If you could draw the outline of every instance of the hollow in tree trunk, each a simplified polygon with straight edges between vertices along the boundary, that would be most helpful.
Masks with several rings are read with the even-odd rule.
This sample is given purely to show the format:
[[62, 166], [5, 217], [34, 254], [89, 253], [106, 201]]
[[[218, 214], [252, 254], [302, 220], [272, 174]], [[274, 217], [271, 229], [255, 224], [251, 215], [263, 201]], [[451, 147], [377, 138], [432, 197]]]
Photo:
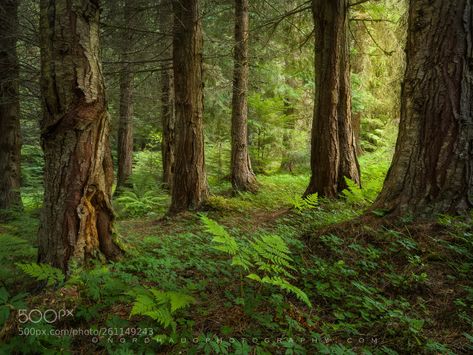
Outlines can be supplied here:
[[342, 190], [346, 188], [345, 177], [350, 179], [359, 185], [360, 181], [359, 165], [357, 160], [354, 133], [352, 127], [350, 76], [347, 35], [348, 31], [348, 0], [312, 0], [312, 8], [315, 30], [315, 58], [316, 90], [314, 106], [314, 114], [312, 130], [311, 165], [312, 177], [304, 195], [317, 193], [321, 196], [330, 197], [336, 197]]
[[407, 46], [406, 50], [407, 64], [401, 95], [401, 119], [395, 153], [381, 193], [372, 208], [385, 210], [389, 215], [394, 216], [407, 213], [418, 216], [430, 216], [434, 213], [461, 213], [472, 207], [473, 169], [473, 42], [472, 38], [473, 20], [473, 2], [466, 0], [410, 0]]
[[254, 172], [253, 174], [248, 148], [248, 106], [247, 102], [248, 86], [249, 65], [248, 58], [248, 37], [249, 25], [248, 0], [235, 0], [235, 33], [234, 66], [231, 132], [231, 180], [234, 191], [249, 191], [256, 192], [257, 188], [257, 184]]
[[199, 209], [208, 196], [208, 192], [204, 156], [203, 111], [202, 51], [203, 40], [198, 0], [182, 0], [173, 2], [174, 23], [173, 28], [173, 59], [176, 114], [176, 147], [175, 170], [172, 187], [172, 199], [170, 209], [171, 214], [191, 209]]
[[16, 48], [16, 44], [18, 36], [18, 0], [5, 0], [0, 6], [0, 210], [21, 207], [20, 186], [21, 179], [20, 172], [20, 152], [21, 148], [20, 123], [19, 90], [19, 68]]
[[39, 262], [48, 263], [67, 272], [70, 260], [81, 262], [102, 252], [107, 259], [115, 259], [121, 252], [112, 239], [112, 223], [114, 216], [110, 200], [113, 177], [113, 167], [109, 142], [109, 116], [107, 112], [102, 72], [99, 55], [99, 8], [97, 0], [59, 1], [40, 0], [41, 81], [43, 114], [40, 124], [42, 145], [45, 158], [44, 185], [44, 199], [39, 231]]

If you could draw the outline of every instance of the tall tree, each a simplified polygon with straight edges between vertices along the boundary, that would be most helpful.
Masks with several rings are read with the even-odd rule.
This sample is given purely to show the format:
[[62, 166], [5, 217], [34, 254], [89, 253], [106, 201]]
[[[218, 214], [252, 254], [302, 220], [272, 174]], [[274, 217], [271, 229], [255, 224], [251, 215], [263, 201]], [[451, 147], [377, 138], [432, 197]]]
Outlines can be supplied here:
[[[165, 67], [162, 72], [161, 79], [161, 116], [163, 133], [162, 144], [163, 178], [163, 182], [166, 187], [172, 190], [172, 185], [175, 160], [175, 129], [174, 86], [174, 76], [172, 67]], [[172, 57], [172, 42], [167, 35], [172, 29], [172, 7], [171, 0], [161, 0], [159, 10], [159, 23], [161, 35], [161, 41], [164, 48], [162, 55], [164, 62]]]
[[232, 105], [231, 138], [231, 180], [234, 191], [257, 191], [257, 185], [255, 175], [252, 170], [250, 158], [248, 150], [248, 106], [247, 102], [248, 88], [249, 65], [248, 54], [249, 20], [248, 0], [235, 0], [235, 33], [234, 62], [233, 91]]
[[20, 152], [21, 148], [20, 123], [19, 88], [19, 69], [16, 45], [18, 37], [18, 0], [5, 0], [0, 5], [0, 173], [0, 209], [7, 209], [21, 206], [20, 187]]
[[109, 142], [109, 124], [99, 52], [99, 5], [97, 0], [68, 0], [60, 1], [40, 0], [41, 81], [43, 108], [43, 116], [40, 123], [42, 144], [45, 158], [44, 185], [44, 199], [39, 232], [39, 262], [49, 263], [67, 272], [69, 261], [73, 259], [79, 262], [96, 255], [99, 250], [108, 258], [116, 258], [121, 252], [112, 239], [113, 212], [110, 200], [113, 177], [113, 167]]
[[133, 59], [132, 55], [133, 45], [133, 39], [132, 24], [136, 17], [134, 10], [134, 5], [132, 0], [125, 0], [123, 9], [124, 15], [124, 24], [121, 35], [122, 44], [120, 80], [120, 93], [118, 139], [117, 156], [118, 154], [118, 163], [117, 184], [116, 191], [118, 192], [129, 185], [129, 179], [132, 173], [133, 151], [133, 104], [134, 74], [132, 64]]
[[202, 70], [203, 64], [202, 60], [203, 38], [198, 0], [181, 0], [173, 2], [174, 21], [173, 26], [173, 59], [176, 113], [176, 153], [175, 170], [172, 189], [172, 200], [169, 213], [175, 213], [190, 209], [198, 209], [208, 196], [208, 189], [205, 169], [203, 123], [203, 91]]
[[357, 160], [354, 133], [352, 128], [351, 105], [350, 72], [348, 54], [348, 0], [312, 0], [312, 8], [315, 30], [315, 59], [316, 89], [312, 130], [311, 166], [312, 174], [310, 182], [305, 194], [317, 193], [321, 196], [335, 197], [346, 187], [345, 176], [358, 184], [360, 180], [359, 165]]
[[398, 139], [393, 160], [382, 190], [373, 208], [385, 209], [392, 215], [411, 213], [415, 215], [425, 215], [437, 212], [457, 213], [472, 208], [473, 166], [472, 132], [473, 122], [473, 3], [468, 0], [410, 0], [407, 46], [406, 50], [407, 64], [401, 95], [401, 116]]
[[[364, 21], [352, 21], [350, 31], [353, 35], [353, 44], [356, 49], [356, 53], [352, 54], [350, 60], [352, 74], [360, 75], [364, 72], [367, 65], [368, 54], [366, 53], [369, 46], [369, 39], [368, 30]], [[362, 111], [360, 110], [352, 114], [352, 123], [355, 140], [356, 152], [358, 156], [362, 154], [361, 141], [361, 129]], [[365, 90], [369, 83], [360, 79], [359, 90]]]

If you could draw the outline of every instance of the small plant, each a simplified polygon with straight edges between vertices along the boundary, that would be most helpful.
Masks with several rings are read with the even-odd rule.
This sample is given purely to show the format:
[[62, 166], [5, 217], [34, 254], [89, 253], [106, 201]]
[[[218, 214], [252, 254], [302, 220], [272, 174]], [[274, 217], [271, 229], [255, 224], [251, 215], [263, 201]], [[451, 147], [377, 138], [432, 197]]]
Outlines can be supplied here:
[[298, 196], [294, 197], [291, 201], [293, 208], [297, 210], [299, 212], [301, 212], [307, 209], [313, 209], [317, 207], [319, 203], [318, 198], [318, 193], [313, 193], [315, 194], [311, 194], [304, 197]]
[[23, 308], [25, 307], [24, 299], [27, 294], [25, 293], [18, 294], [12, 297], [10, 295], [6, 289], [3, 286], [0, 290], [0, 330], [4, 324], [7, 320], [13, 310]]
[[28, 264], [16, 263], [16, 266], [26, 274], [31, 277], [39, 281], [47, 281], [47, 286], [50, 286], [62, 284], [64, 281], [64, 275], [62, 270], [53, 267], [47, 264], [42, 264], [30, 263]]
[[355, 182], [350, 179], [346, 177], [344, 177], [346, 183], [348, 188], [343, 190], [342, 193], [348, 203], [355, 204], [363, 204], [370, 201], [367, 201], [366, 196], [365, 196], [363, 191]]
[[160, 324], [164, 329], [171, 328], [172, 332], [171, 335], [163, 334], [158, 334], [153, 338], [160, 343], [164, 343], [174, 338], [177, 330], [177, 323], [175, 319], [175, 313], [180, 310], [189, 306], [195, 302], [195, 298], [182, 292], [170, 291], [164, 291], [153, 288], [145, 289], [140, 288], [128, 292], [128, 294], [136, 298], [131, 311], [130, 317], [134, 315], [143, 315], [149, 317]]
[[223, 226], [202, 214], [200, 217], [206, 231], [215, 237], [211, 240], [214, 244], [213, 248], [228, 254], [232, 257], [231, 265], [242, 267], [244, 271], [250, 273], [245, 277], [263, 284], [267, 284], [275, 286], [286, 292], [291, 293], [308, 306], [312, 307], [310, 300], [304, 291], [290, 283], [287, 279], [292, 279], [296, 278], [290, 273], [295, 269], [292, 265], [292, 259], [290, 255], [290, 250], [282, 238], [276, 235], [265, 235], [253, 238], [248, 245], [238, 243], [236, 239], [227, 232]]
[[165, 204], [167, 197], [161, 194], [154, 190], [150, 190], [140, 194], [130, 190], [124, 190], [115, 200], [119, 214], [130, 217], [134, 217], [143, 216], [157, 209]]

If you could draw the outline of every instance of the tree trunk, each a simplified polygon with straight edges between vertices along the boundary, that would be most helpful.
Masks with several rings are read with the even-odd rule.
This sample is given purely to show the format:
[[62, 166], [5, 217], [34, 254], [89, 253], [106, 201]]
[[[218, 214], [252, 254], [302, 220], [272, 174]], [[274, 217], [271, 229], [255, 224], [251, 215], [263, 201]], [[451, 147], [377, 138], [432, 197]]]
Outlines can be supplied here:
[[175, 170], [172, 189], [172, 200], [170, 208], [171, 214], [190, 209], [198, 209], [208, 196], [207, 180], [205, 170], [203, 123], [203, 92], [202, 69], [202, 52], [203, 40], [198, 0], [182, 0], [173, 2], [174, 21], [173, 32], [173, 60], [176, 108], [176, 153]]
[[[353, 21], [351, 30], [354, 37], [354, 44], [357, 50], [355, 54], [351, 56], [350, 60], [351, 68], [351, 72], [361, 76], [365, 70], [367, 60], [367, 56], [366, 52], [369, 45], [369, 38], [367, 35], [367, 30], [362, 21]], [[363, 153], [361, 145], [361, 128], [362, 112], [360, 111], [352, 114], [352, 122], [355, 139], [356, 153], [358, 157]], [[366, 81], [360, 80], [360, 90], [366, 90], [365, 85]]]
[[[172, 185], [175, 161], [175, 129], [174, 86], [174, 76], [172, 68], [167, 68], [162, 72], [161, 81], [162, 90], [161, 93], [161, 114], [163, 134], [161, 147], [162, 151], [163, 173], [163, 183], [166, 188], [172, 191]], [[159, 20], [160, 32], [165, 34], [170, 32], [172, 28], [172, 11], [171, 0], [161, 0], [159, 12]], [[164, 36], [162, 42], [165, 49], [163, 52], [163, 59], [168, 59], [172, 57], [172, 40], [168, 40], [169, 36]]]
[[232, 103], [231, 149], [231, 180], [234, 191], [249, 191], [256, 192], [257, 186], [255, 175], [252, 170], [248, 149], [247, 127], [248, 111], [247, 99], [248, 89], [249, 61], [248, 63], [248, 39], [249, 25], [248, 0], [235, 0], [235, 37], [234, 60], [233, 94]]
[[120, 76], [120, 105], [118, 135], [118, 145], [117, 149], [118, 155], [118, 168], [116, 192], [119, 193], [123, 188], [130, 187], [129, 179], [132, 173], [133, 151], [133, 106], [134, 74], [131, 62], [133, 59], [131, 54], [133, 47], [133, 37], [130, 29], [134, 20], [136, 15], [133, 10], [133, 3], [129, 0], [125, 0], [124, 7], [124, 30], [122, 34], [122, 52], [121, 56], [122, 66]]
[[352, 127], [350, 77], [347, 34], [348, 30], [348, 0], [313, 0], [312, 5], [315, 29], [315, 58], [316, 90], [314, 106], [314, 120], [312, 128], [311, 166], [312, 174], [310, 182], [305, 194], [317, 193], [321, 196], [330, 197], [335, 197], [347, 187], [344, 177], [349, 178], [359, 185], [360, 181], [359, 165], [357, 160], [354, 133]]
[[20, 126], [19, 87], [19, 68], [16, 48], [16, 44], [18, 36], [18, 15], [17, 17], [18, 4], [18, 0], [6, 0], [0, 6], [0, 83], [0, 210], [5, 209], [17, 208], [21, 207], [20, 186], [21, 177], [20, 172], [20, 153], [21, 149]]
[[[280, 171], [288, 172], [292, 174], [294, 169], [295, 163], [293, 155], [294, 149], [293, 136], [293, 132], [296, 125], [294, 101], [293, 98], [289, 96], [284, 98], [284, 110], [285, 120], [283, 129], [284, 129], [282, 140], [282, 145], [283, 149], [281, 163], [280, 167]], [[297, 83], [294, 79], [290, 78], [286, 78], [285, 82], [288, 87], [295, 88], [297, 87]], [[291, 64], [286, 60], [285, 62], [286, 68]]]
[[45, 158], [44, 187], [44, 199], [39, 232], [39, 262], [48, 263], [67, 272], [70, 259], [81, 262], [102, 252], [106, 258], [113, 259], [120, 255], [120, 250], [112, 240], [112, 223], [114, 216], [110, 200], [113, 180], [113, 167], [109, 142], [109, 116], [107, 112], [102, 71], [99, 56], [99, 7], [96, 0], [78, 0], [58, 1], [40, 0], [41, 25], [41, 80], [43, 107], [43, 116], [40, 123], [42, 144]]
[[472, 130], [473, 124], [473, 3], [468, 0], [410, 0], [407, 52], [407, 65], [401, 95], [401, 119], [395, 154], [381, 193], [372, 208], [385, 210], [392, 216], [408, 213], [420, 216], [430, 216], [434, 213], [460, 213], [472, 207], [473, 174], [472, 170], [473, 154]]

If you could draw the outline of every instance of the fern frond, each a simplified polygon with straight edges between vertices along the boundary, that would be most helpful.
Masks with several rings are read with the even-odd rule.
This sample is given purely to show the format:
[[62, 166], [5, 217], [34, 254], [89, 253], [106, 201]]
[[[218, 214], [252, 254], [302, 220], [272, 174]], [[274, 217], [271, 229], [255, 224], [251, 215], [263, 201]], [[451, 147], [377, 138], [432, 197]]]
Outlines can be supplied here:
[[344, 177], [346, 183], [348, 187], [348, 188], [343, 190], [342, 193], [348, 202], [356, 204], [366, 202], [366, 198], [365, 198], [363, 190], [356, 183], [350, 179], [346, 177]]
[[297, 298], [303, 302], [312, 309], [312, 305], [306, 293], [296, 286], [295, 286], [291, 284], [287, 281], [280, 277], [276, 276], [270, 277], [266, 276], [262, 278], [261, 282], [264, 283], [270, 284], [274, 286], [276, 286], [290, 293], [294, 294]]
[[212, 242], [218, 244], [213, 246], [214, 249], [222, 251], [232, 256], [236, 255], [239, 249], [238, 243], [236, 241], [225, 229], [225, 228], [213, 220], [202, 214], [201, 213], [200, 218], [205, 227], [205, 231], [213, 236]]
[[174, 313], [176, 310], [184, 308], [196, 302], [195, 298], [189, 295], [183, 293], [171, 291], [167, 292], [168, 296], [171, 306], [171, 313]]
[[63, 283], [64, 279], [64, 275], [62, 270], [53, 267], [47, 264], [40, 264], [32, 263], [28, 264], [24, 263], [16, 263], [16, 266], [26, 274], [31, 277], [39, 281], [47, 281], [47, 286], [51, 286], [55, 284], [59, 284]]
[[156, 306], [155, 302], [153, 298], [146, 294], [141, 294], [137, 295], [131, 311], [130, 316], [137, 315], [145, 315], [149, 312], [153, 310]]

